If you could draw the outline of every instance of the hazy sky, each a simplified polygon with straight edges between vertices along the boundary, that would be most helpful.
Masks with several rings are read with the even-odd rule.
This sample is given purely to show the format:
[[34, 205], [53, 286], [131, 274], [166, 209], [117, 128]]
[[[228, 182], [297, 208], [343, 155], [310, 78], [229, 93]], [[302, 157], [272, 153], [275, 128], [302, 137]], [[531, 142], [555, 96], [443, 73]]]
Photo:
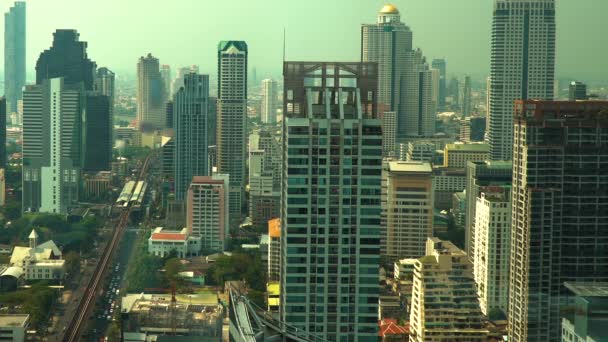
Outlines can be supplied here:
[[[283, 26], [287, 31], [287, 60], [326, 60], [355, 61], [360, 58], [360, 23], [375, 23], [378, 9], [387, 1], [375, 0], [114, 0], [28, 0], [27, 5], [27, 36], [28, 74], [33, 74], [35, 62], [40, 52], [51, 45], [53, 31], [58, 28], [72, 28], [80, 31], [81, 39], [89, 43], [89, 56], [101, 66], [106, 66], [120, 73], [134, 73], [138, 57], [150, 52], [174, 68], [184, 65], [199, 64], [203, 73], [216, 74], [216, 47], [219, 40], [246, 40], [250, 51], [250, 67], [257, 67], [259, 78], [269, 75], [281, 76]], [[481, 78], [489, 72], [489, 59], [491, 16], [493, 0], [394, 0], [394, 4], [401, 10], [403, 20], [414, 31], [414, 46], [422, 48], [428, 59], [443, 57], [448, 59], [448, 73], [469, 74]], [[608, 53], [605, 17], [608, 12], [608, 0], [558, 0], [557, 73], [559, 77], [579, 79], [585, 81], [608, 80]], [[0, 11], [5, 12], [13, 2], [8, 0], [0, 0]]]

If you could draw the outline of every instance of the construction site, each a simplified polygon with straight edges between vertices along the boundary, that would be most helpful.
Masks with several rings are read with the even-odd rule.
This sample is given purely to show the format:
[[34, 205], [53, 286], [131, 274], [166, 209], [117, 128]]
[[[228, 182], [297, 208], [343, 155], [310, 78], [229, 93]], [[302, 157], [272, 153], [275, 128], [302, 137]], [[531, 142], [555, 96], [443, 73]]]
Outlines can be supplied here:
[[126, 333], [138, 333], [147, 335], [192, 336], [204, 336], [208, 338], [216, 337], [219, 342], [222, 336], [222, 320], [224, 316], [223, 306], [219, 304], [217, 294], [208, 292], [189, 294], [128, 294], [122, 298], [121, 313], [123, 325], [122, 330]]

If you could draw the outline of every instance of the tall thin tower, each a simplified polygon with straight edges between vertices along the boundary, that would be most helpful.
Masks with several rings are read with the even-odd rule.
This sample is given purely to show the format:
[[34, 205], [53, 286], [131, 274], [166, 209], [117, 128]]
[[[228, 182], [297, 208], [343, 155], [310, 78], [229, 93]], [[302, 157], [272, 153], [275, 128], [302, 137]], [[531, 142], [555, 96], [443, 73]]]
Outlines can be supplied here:
[[514, 100], [527, 99], [552, 100], [553, 94], [556, 28], [555, 23], [555, 0], [495, 0], [493, 16], [490, 90], [489, 125], [488, 140], [491, 147], [491, 159], [496, 160], [511, 160], [513, 151], [513, 116]]
[[240, 217], [243, 201], [245, 181], [246, 140], [247, 94], [247, 69], [248, 51], [247, 44], [243, 41], [220, 41], [218, 48], [218, 68], [217, 133], [218, 173], [229, 174], [229, 196], [231, 220], [235, 220]]
[[176, 199], [181, 200], [185, 199], [189, 186], [194, 176], [204, 176], [208, 175], [207, 132], [207, 124], [209, 104], [209, 75], [201, 75], [194, 73], [184, 75], [184, 82], [174, 96], [173, 105], [173, 121], [175, 148], [174, 167]]
[[26, 52], [26, 4], [22, 1], [17, 1], [5, 14], [4, 49], [4, 85], [7, 108], [7, 115], [18, 111], [18, 101], [22, 99], [22, 89], [25, 85], [26, 75], [26, 62], [25, 58]]
[[164, 89], [165, 84], [159, 68], [159, 60], [150, 54], [145, 57], [140, 57], [137, 67], [138, 86], [137, 89], [137, 118], [140, 130], [144, 132], [165, 128], [166, 124], [166, 99], [165, 97], [166, 93]]
[[271, 124], [275, 124], [277, 120], [276, 110], [277, 96], [277, 82], [272, 79], [266, 79], [262, 81], [262, 94], [261, 115], [261, 119], [262, 123]]

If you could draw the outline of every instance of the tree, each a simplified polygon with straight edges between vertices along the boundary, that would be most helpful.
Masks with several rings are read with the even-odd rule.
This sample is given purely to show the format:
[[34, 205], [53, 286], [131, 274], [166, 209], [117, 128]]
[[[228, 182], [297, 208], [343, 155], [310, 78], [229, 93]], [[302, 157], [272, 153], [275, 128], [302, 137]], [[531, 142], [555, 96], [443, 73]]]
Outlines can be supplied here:
[[1, 209], [2, 213], [6, 220], [10, 221], [15, 220], [21, 217], [21, 203], [14, 201], [7, 200], [5, 204]]
[[182, 269], [182, 264], [178, 258], [171, 258], [165, 262], [164, 269], [165, 270], [164, 277], [165, 282], [167, 286], [171, 286], [175, 285], [177, 288], [180, 284], [182, 279], [180, 278], [179, 273]]
[[67, 253], [65, 257], [65, 267], [66, 271], [70, 277], [80, 272], [80, 255], [77, 253], [72, 251], [72, 252]]
[[113, 322], [108, 329], [107, 333], [108, 337], [108, 341], [112, 342], [116, 342], [120, 341], [120, 329], [117, 323], [115, 322]]

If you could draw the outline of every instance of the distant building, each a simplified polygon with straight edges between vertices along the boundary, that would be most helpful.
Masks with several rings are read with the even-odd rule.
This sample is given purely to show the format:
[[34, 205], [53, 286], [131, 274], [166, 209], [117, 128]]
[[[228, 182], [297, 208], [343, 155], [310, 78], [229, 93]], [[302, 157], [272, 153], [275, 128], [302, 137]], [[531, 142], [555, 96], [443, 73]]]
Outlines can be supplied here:
[[191, 236], [187, 227], [177, 231], [163, 229], [162, 227], [157, 227], [152, 233], [148, 241], [148, 253], [162, 258], [174, 252], [178, 258], [185, 258], [189, 256], [197, 256], [201, 250], [201, 236]]
[[4, 16], [4, 92], [6, 96], [6, 112], [10, 114], [18, 112], [18, 103], [22, 98], [22, 90], [26, 83], [26, 2], [17, 0], [14, 4]]
[[6, 201], [6, 197], [5, 178], [5, 170], [4, 168], [0, 168], [0, 206], [4, 206]]
[[17, 342], [22, 342], [26, 341], [26, 333], [29, 326], [30, 319], [28, 314], [2, 314], [0, 317], [0, 335], [4, 341]]
[[439, 80], [438, 103], [438, 108], [442, 110], [445, 108], [445, 99], [447, 95], [447, 64], [445, 59], [432, 59], [432, 68], [439, 71]]
[[466, 75], [463, 88], [462, 116], [467, 117], [471, 115], [473, 111], [472, 96], [472, 90], [471, 77]]
[[108, 193], [111, 189], [111, 185], [112, 179], [110, 171], [104, 171], [96, 173], [90, 174], [85, 174], [84, 179], [83, 194], [84, 198], [100, 198]]
[[432, 163], [437, 149], [437, 145], [433, 142], [423, 141], [413, 141], [407, 143], [407, 150], [405, 156], [400, 158], [401, 160], [412, 161], [427, 162]]
[[270, 79], [266, 79], [262, 81], [262, 93], [261, 116], [261, 122], [267, 124], [275, 124], [277, 121], [277, 81]]
[[468, 161], [483, 161], [488, 159], [490, 150], [490, 146], [483, 143], [476, 144], [448, 144], [444, 149], [444, 167], [453, 168], [464, 169]]
[[511, 221], [511, 199], [510, 186], [496, 187], [483, 187], [476, 201], [470, 205], [476, 205], [474, 248], [476, 254], [471, 259], [474, 265], [474, 274], [482, 313], [487, 316], [496, 310], [500, 310], [506, 317], [508, 310], [508, 289]]
[[432, 170], [430, 164], [423, 162], [388, 162], [388, 168], [386, 172], [386, 188], [382, 201], [385, 224], [381, 226], [386, 230], [381, 238], [381, 254], [389, 257], [393, 260], [404, 258], [417, 258], [424, 255], [426, 239], [433, 235], [433, 219], [434, 197]]
[[600, 247], [608, 244], [608, 207], [605, 190], [608, 186], [605, 161], [608, 157], [608, 136], [605, 131], [608, 126], [608, 101], [579, 101], [573, 102], [528, 100], [515, 102], [514, 125], [513, 194], [510, 254], [509, 320], [509, 341], [556, 341], [560, 340], [562, 303], [565, 299], [564, 282], [608, 282], [608, 261], [606, 250]]
[[268, 234], [269, 238], [268, 259], [268, 268], [267, 272], [269, 281], [280, 281], [281, 253], [281, 235], [280, 218], [275, 218], [268, 221]]
[[464, 190], [460, 192], [455, 192], [452, 197], [453, 198], [452, 211], [452, 215], [455, 225], [459, 227], [464, 227], [465, 223], [466, 209], [466, 194]]
[[588, 98], [587, 91], [587, 87], [585, 83], [575, 81], [570, 83], [569, 88], [569, 99], [570, 101], [581, 100], [587, 100]]
[[137, 93], [137, 119], [140, 131], [145, 133], [165, 128], [166, 121], [165, 117], [166, 113], [166, 101], [164, 83], [159, 67], [159, 60], [150, 54], [145, 57], [140, 57], [137, 66], [137, 76], [138, 80]]
[[217, 165], [219, 173], [228, 174], [230, 178], [229, 185], [230, 219], [239, 222], [244, 199], [244, 194], [246, 178], [246, 168], [245, 164], [246, 156], [247, 108], [247, 75], [248, 51], [247, 44], [243, 41], [221, 41], [218, 46], [218, 78], [217, 133]]
[[0, 168], [6, 168], [7, 156], [6, 147], [7, 129], [6, 125], [7, 115], [7, 103], [5, 97], [0, 97]]
[[204, 252], [222, 252], [228, 237], [229, 229], [229, 201], [228, 197], [229, 181], [227, 175], [216, 174], [212, 176], [194, 176], [188, 192], [187, 203], [187, 226], [190, 233], [194, 236], [202, 237], [201, 247]]
[[473, 275], [473, 266], [465, 253], [448, 241], [443, 241], [436, 238], [429, 238], [426, 243], [426, 255], [418, 259], [414, 267], [413, 289], [410, 319], [410, 331], [409, 342], [421, 342], [435, 340], [440, 341], [469, 342], [475, 341], [486, 342], [489, 331], [484, 328], [484, 317], [480, 310]]
[[460, 120], [460, 141], [464, 143], [479, 142], [483, 142], [486, 130], [486, 118], [481, 118], [467, 117]]
[[397, 154], [396, 140], [397, 132], [397, 119], [396, 112], [388, 111], [383, 113], [382, 121], [383, 137], [383, 156], [388, 157], [395, 157]]
[[463, 191], [466, 187], [466, 175], [464, 169], [457, 168], [433, 167], [434, 198], [435, 208], [442, 210], [449, 210], [452, 206], [452, 197], [453, 193]]
[[173, 94], [171, 91], [172, 74], [170, 65], [164, 64], [160, 66], [160, 72], [162, 79], [164, 87], [165, 95], [164, 95], [166, 99], [168, 99], [172, 98]]

